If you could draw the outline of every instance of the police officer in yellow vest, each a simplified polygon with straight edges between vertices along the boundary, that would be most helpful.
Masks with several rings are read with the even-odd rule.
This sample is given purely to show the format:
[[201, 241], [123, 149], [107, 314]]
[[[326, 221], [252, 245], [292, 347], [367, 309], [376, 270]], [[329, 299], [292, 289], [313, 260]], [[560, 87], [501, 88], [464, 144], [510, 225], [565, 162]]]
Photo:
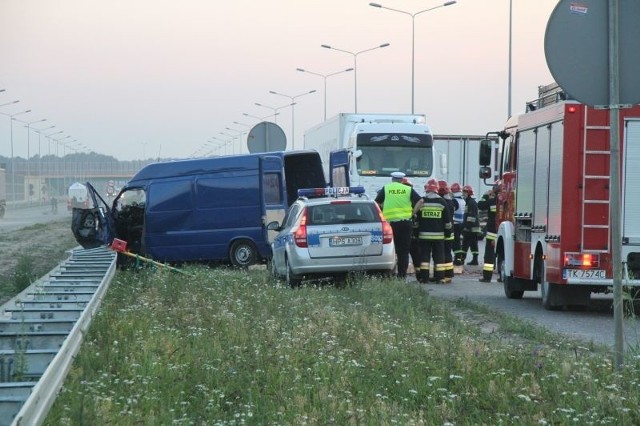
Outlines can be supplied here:
[[381, 207], [384, 217], [390, 224], [393, 230], [394, 243], [397, 257], [397, 277], [405, 279], [409, 262], [409, 252], [411, 241], [412, 229], [412, 220], [413, 206], [422, 198], [413, 188], [401, 183], [406, 174], [400, 172], [391, 173], [392, 182], [384, 186], [378, 193], [375, 200]]

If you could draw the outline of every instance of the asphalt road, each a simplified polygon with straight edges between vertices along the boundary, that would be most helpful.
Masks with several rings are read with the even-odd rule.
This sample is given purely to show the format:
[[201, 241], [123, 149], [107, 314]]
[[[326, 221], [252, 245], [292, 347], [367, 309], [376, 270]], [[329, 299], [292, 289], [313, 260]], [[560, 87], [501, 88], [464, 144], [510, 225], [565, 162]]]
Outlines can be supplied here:
[[[495, 282], [495, 275], [493, 283], [482, 283], [477, 280], [481, 277], [481, 266], [464, 266], [466, 272], [456, 276], [451, 284], [420, 284], [424, 289], [434, 296], [446, 299], [467, 299], [476, 303], [482, 304], [498, 312], [511, 315], [556, 332], [588, 342], [605, 345], [614, 348], [614, 340], [613, 295], [592, 294], [590, 307], [583, 311], [549, 311], [544, 309], [541, 302], [540, 291], [532, 292], [525, 292], [524, 297], [520, 300], [506, 298], [502, 283]], [[627, 350], [640, 350], [640, 319], [624, 319], [624, 343]]]
[[58, 213], [52, 213], [50, 205], [36, 205], [28, 207], [15, 208], [8, 205], [4, 218], [0, 219], [0, 234], [31, 226], [38, 223], [45, 223], [57, 221], [67, 217], [71, 222], [71, 212], [67, 211], [66, 204], [58, 202]]

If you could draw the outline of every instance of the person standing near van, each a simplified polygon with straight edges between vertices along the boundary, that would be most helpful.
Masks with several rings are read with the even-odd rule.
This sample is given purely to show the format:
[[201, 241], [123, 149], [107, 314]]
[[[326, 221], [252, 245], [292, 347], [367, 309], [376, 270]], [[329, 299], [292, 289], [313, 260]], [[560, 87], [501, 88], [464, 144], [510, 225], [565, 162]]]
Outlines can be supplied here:
[[481, 197], [477, 204], [479, 210], [487, 211], [487, 217], [483, 269], [483, 277], [478, 281], [487, 283], [491, 282], [495, 263], [495, 244], [497, 236], [496, 219], [496, 211], [497, 199], [496, 195], [498, 190], [497, 185], [495, 185]]
[[481, 232], [478, 214], [478, 208], [477, 203], [474, 197], [474, 191], [471, 185], [465, 185], [462, 190], [465, 203], [465, 211], [463, 221], [463, 243], [461, 260], [464, 261], [467, 253], [470, 249], [472, 256], [472, 260], [466, 264], [468, 265], [478, 265], [478, 257], [479, 253], [478, 244], [478, 236]]
[[406, 278], [409, 261], [409, 257], [412, 229], [413, 231], [412, 218], [413, 206], [421, 199], [420, 195], [412, 188], [402, 183], [405, 174], [401, 172], [391, 172], [392, 182], [384, 186], [379, 190], [375, 200], [381, 207], [384, 217], [390, 224], [392, 228], [395, 248], [397, 257], [397, 277], [402, 279]]
[[447, 205], [447, 222], [445, 229], [444, 252], [444, 258], [443, 262], [444, 268], [444, 283], [450, 283], [454, 276], [453, 250], [452, 249], [454, 240], [453, 227], [453, 219], [454, 213], [458, 205], [456, 201], [451, 194], [449, 186], [445, 180], [438, 180], [438, 193], [443, 199]]
[[[421, 257], [420, 254], [420, 249], [418, 241], [418, 227], [417, 221], [414, 216], [412, 220], [412, 231], [410, 247], [410, 258], [414, 268], [415, 275], [418, 276], [420, 268]], [[413, 184], [409, 179], [405, 177], [402, 182], [403, 184], [413, 188]]]
[[454, 256], [454, 265], [459, 266], [464, 264], [464, 258], [466, 254], [462, 250], [462, 237], [464, 218], [465, 206], [466, 204], [462, 193], [462, 189], [459, 183], [454, 182], [450, 188], [453, 198], [457, 203], [457, 207], [454, 212], [453, 221], [453, 234], [454, 238], [452, 247]]
[[418, 224], [418, 238], [420, 246], [421, 260], [420, 270], [416, 277], [419, 283], [426, 283], [430, 281], [429, 272], [431, 259], [433, 259], [434, 268], [434, 273], [431, 281], [439, 283], [446, 283], [445, 278], [444, 251], [444, 243], [445, 239], [451, 231], [447, 202], [438, 194], [438, 182], [434, 179], [430, 179], [425, 186], [426, 194], [414, 207], [414, 214], [416, 215]]

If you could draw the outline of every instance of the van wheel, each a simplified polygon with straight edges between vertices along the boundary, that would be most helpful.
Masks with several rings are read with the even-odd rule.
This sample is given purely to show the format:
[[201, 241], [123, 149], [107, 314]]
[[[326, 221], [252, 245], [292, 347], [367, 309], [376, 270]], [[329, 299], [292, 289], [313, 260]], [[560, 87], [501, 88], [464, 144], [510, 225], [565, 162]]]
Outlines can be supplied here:
[[245, 268], [258, 262], [258, 255], [256, 246], [251, 241], [247, 240], [236, 240], [231, 246], [230, 251], [230, 255], [231, 263], [236, 267]]

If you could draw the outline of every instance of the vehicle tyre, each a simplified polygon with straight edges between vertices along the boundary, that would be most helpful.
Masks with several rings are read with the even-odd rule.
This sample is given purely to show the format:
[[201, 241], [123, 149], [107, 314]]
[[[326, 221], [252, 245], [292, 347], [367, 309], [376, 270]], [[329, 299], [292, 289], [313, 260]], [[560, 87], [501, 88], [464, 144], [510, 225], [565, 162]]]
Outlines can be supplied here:
[[230, 259], [232, 264], [236, 267], [245, 268], [258, 262], [258, 254], [257, 249], [254, 243], [248, 240], [237, 240], [232, 243], [230, 250]]
[[510, 299], [522, 299], [525, 290], [515, 290], [513, 287], [513, 279], [507, 276], [505, 270], [505, 262], [503, 256], [500, 256], [497, 260], [498, 269], [501, 281], [503, 282], [505, 296]]
[[287, 259], [285, 263], [286, 263], [286, 274], [285, 278], [286, 282], [287, 285], [292, 288], [296, 288], [300, 286], [301, 284], [301, 279], [295, 275], [293, 273], [290, 265], [288, 259]]
[[564, 304], [559, 302], [562, 298], [557, 284], [549, 283], [546, 278], [546, 269], [542, 260], [539, 260], [539, 268], [538, 266], [541, 296], [543, 307], [548, 310], [561, 310]]
[[269, 262], [269, 268], [270, 274], [273, 279], [277, 281], [281, 278], [280, 277], [278, 273], [276, 268], [274, 259], [272, 258]]

